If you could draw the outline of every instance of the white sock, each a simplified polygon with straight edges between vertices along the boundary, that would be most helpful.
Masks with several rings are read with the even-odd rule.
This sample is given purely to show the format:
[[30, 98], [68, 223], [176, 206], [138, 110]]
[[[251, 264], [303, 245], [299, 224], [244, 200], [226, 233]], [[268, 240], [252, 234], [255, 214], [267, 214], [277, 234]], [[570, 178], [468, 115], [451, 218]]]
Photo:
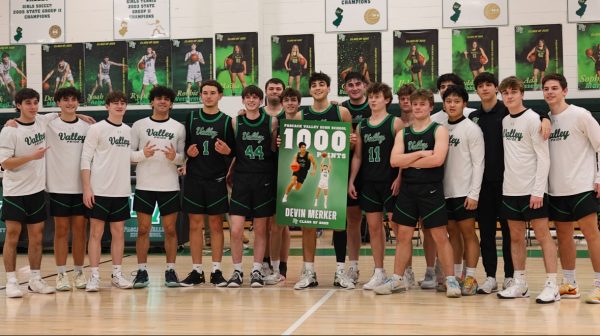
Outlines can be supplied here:
[[402, 279], [402, 276], [395, 274], [393, 274], [392, 277], [392, 279], [397, 281]]
[[99, 277], [99, 267], [90, 267], [90, 269], [92, 276]]
[[514, 273], [514, 279], [518, 282], [525, 283], [526, 281], [526, 274], [525, 270], [515, 270]]
[[343, 262], [338, 262], [336, 263], [337, 267], [336, 270], [339, 271], [343, 271], [345, 267], [345, 263]]
[[454, 264], [454, 275], [457, 276], [461, 276], [462, 272], [462, 263], [460, 264]]
[[212, 272], [214, 273], [216, 271], [221, 269], [221, 262], [212, 262]]
[[600, 272], [594, 272], [594, 286], [599, 287], [600, 287]]
[[235, 263], [237, 264], [233, 264], [235, 272], [236, 271], [238, 271], [243, 273], [242, 263]]
[[375, 268], [374, 271], [375, 274], [383, 274], [385, 273], [384, 268]]
[[57, 273], [59, 274], [66, 273], [66, 266], [64, 265], [62, 266], [57, 266]]
[[327, 203], [328, 197], [329, 196], [324, 196], [324, 203]]
[[203, 272], [202, 268], [202, 264], [193, 264], [193, 265], [192, 269], [198, 272], [198, 273], [202, 273]]
[[31, 270], [30, 277], [30, 279], [41, 278], [41, 271], [39, 270]]
[[166, 266], [166, 270], [174, 270], [175, 268], [175, 263], [167, 263]]
[[557, 273], [547, 273], [547, 276], [546, 281], [551, 284], [551, 285], [556, 286], [557, 282]]
[[142, 271], [147, 271], [147, 263], [139, 263], [138, 265], [138, 269]]
[[279, 272], [279, 270], [280, 260], [271, 260], [271, 264], [273, 268], [274, 272]]
[[357, 270], [358, 270], [358, 260], [350, 260], [349, 262], [350, 266], [349, 267], [354, 269]]
[[474, 268], [466, 267], [466, 276], [469, 276], [473, 277], [475, 276], [476, 268], [472, 267]]
[[7, 272], [6, 274], [7, 282], [17, 282], [16, 273], [17, 272]]
[[563, 270], [563, 276], [566, 281], [570, 284], [575, 284], [576, 282], [576, 273], [575, 269], [571, 270]]
[[314, 262], [304, 262], [304, 268], [307, 272], [308, 271], [314, 272]]
[[260, 272], [262, 268], [262, 263], [260, 262], [253, 262], [253, 266], [252, 271], [255, 271], [256, 270]]
[[83, 266], [81, 266], [75, 265], [74, 267], [74, 271], [77, 272], [82, 272], [83, 270]]
[[113, 267], [112, 274], [116, 276], [117, 275], [122, 272], [121, 267], [121, 265], [113, 265]]

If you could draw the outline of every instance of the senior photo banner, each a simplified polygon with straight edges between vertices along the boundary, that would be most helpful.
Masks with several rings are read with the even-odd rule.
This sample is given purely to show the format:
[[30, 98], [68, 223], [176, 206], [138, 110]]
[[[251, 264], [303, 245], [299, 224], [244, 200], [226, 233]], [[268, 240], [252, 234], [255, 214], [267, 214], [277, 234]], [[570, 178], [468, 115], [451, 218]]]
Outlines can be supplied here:
[[216, 75], [216, 79], [224, 88], [224, 96], [230, 96], [241, 95], [243, 88], [249, 85], [258, 85], [258, 33], [254, 32], [247, 32], [243, 33], [219, 33], [215, 35]]
[[41, 46], [42, 52], [42, 99], [44, 107], [51, 107], [56, 106], [54, 99], [54, 95], [59, 88], [66, 87], [74, 87], [83, 92], [84, 75], [83, 71], [84, 59], [83, 43], [70, 43], [68, 44], [50, 44]]
[[17, 44], [52, 43], [65, 42], [65, 0], [39, 0], [35, 1], [27, 0], [10, 0], [10, 44]]
[[447, 28], [458, 27], [498, 26], [508, 25], [508, 0], [442, 0], [442, 5], [443, 27]]
[[128, 76], [127, 53], [127, 44], [123, 41], [107, 41], [105, 42], [89, 42], [85, 43], [84, 53], [85, 57], [85, 89], [84, 98], [88, 106], [105, 106], [105, 96], [112, 91], [125, 91]]
[[343, 85], [347, 73], [352, 72], [359, 72], [365, 77], [367, 84], [381, 81], [381, 33], [354, 33], [352, 34], [338, 34], [337, 44], [338, 66], [338, 96], [345, 96], [346, 94]]
[[171, 55], [172, 72], [173, 82], [172, 87], [176, 94], [175, 103], [201, 103], [199, 92], [200, 86], [202, 81], [214, 78], [213, 67], [213, 38], [194, 38], [192, 39], [184, 39], [172, 40]]
[[515, 46], [516, 68], [516, 75], [519, 79], [524, 80], [525, 91], [541, 90], [541, 82], [545, 74], [554, 73], [563, 74], [563, 52], [562, 29], [561, 24], [551, 24], [549, 25], [541, 25], [515, 26]]
[[0, 108], [9, 108], [13, 107], [15, 94], [22, 88], [27, 87], [26, 54], [26, 46], [22, 45], [11, 45], [7, 46], [0, 46], [0, 52], [1, 56], [0, 61]]
[[579, 23], [577, 26], [577, 47], [578, 89], [583, 90], [589, 90], [600, 89], [600, 23]]
[[387, 4], [388, 0], [325, 0], [325, 32], [332, 32], [372, 31], [386, 31], [388, 26]]
[[272, 77], [281, 79], [289, 87], [297, 89], [303, 97], [309, 97], [309, 90], [308, 79], [314, 71], [314, 35], [310, 34], [304, 35], [275, 35], [271, 37], [272, 69]]
[[113, 39], [118, 40], [144, 39], [157, 38], [170, 38], [170, 0], [113, 0], [113, 14], [114, 18], [113, 25]]
[[394, 31], [393, 38], [393, 89], [396, 93], [398, 88], [405, 84], [412, 83], [415, 87], [428, 89], [434, 92], [437, 91], [436, 82], [438, 75], [438, 30], [434, 29], [430, 30], [414, 30]]
[[150, 90], [154, 87], [158, 85], [171, 87], [171, 68], [170, 64], [171, 54], [171, 40], [149, 40], [147, 41], [128, 41], [128, 75], [127, 92], [130, 104], [149, 104], [148, 97]]
[[452, 66], [453, 72], [461, 77], [465, 82], [465, 87], [468, 92], [475, 92], [473, 81], [476, 76], [483, 72], [489, 72], [498, 77], [498, 28], [490, 28], [458, 29], [453, 29], [452, 34]]
[[346, 224], [347, 187], [348, 181], [350, 124], [338, 122], [284, 120], [280, 126], [281, 142], [279, 150], [277, 189], [276, 223], [283, 225], [300, 226], [315, 228], [344, 229]]

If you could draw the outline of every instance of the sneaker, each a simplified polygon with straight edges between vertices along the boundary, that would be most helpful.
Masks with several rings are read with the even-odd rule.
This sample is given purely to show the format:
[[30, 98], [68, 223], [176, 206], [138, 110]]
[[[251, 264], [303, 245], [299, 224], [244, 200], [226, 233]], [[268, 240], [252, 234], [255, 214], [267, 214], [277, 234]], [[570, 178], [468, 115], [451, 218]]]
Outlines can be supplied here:
[[529, 297], [528, 289], [526, 281], [521, 284], [520, 284], [515, 281], [513, 281], [512, 285], [509, 287], [497, 293], [498, 298], [503, 299], [525, 298]]
[[277, 269], [273, 273], [263, 278], [266, 285], [274, 285], [280, 282], [285, 280], [285, 276], [284, 278]]
[[389, 295], [395, 293], [403, 292], [407, 290], [404, 278], [400, 277], [399, 279], [395, 279], [390, 277], [381, 285], [374, 288], [373, 290], [375, 294], [382, 295]]
[[282, 199], [282, 203], [286, 203], [287, 201], [287, 195], [284, 195]]
[[[447, 287], [445, 282], [438, 282], [436, 286], [436, 292], [447, 292]], [[460, 283], [459, 286], [460, 288]]]
[[343, 269], [339, 269], [341, 270], [336, 271], [333, 284], [334, 286], [339, 287], [346, 289], [354, 289], [355, 287], [353, 280], [348, 277]]
[[563, 281], [563, 282], [559, 288], [559, 292], [562, 299], [575, 299], [580, 297], [580, 295], [578, 287], [576, 283], [575, 284], [571, 284], [566, 281]]
[[205, 281], [204, 272], [199, 272], [195, 270], [192, 270], [184, 280], [180, 282], [180, 286], [187, 287], [189, 287], [204, 283], [205, 283]]
[[[587, 296], [585, 300], [586, 303], [595, 304], [600, 304], [600, 287], [596, 286], [594, 286], [592, 290]], [[8, 292], [8, 286], [7, 288], [7, 294]]]
[[228, 283], [226, 279], [223, 277], [222, 272], [221, 270], [215, 270], [215, 272], [212, 272], [210, 276], [210, 283], [216, 286], [217, 287], [223, 287], [227, 286]]
[[478, 291], [478, 285], [477, 281], [474, 277], [470, 276], [466, 276], [463, 282], [462, 283], [461, 290], [461, 294], [464, 296], [469, 296], [476, 295]]
[[133, 281], [133, 288], [144, 288], [148, 286], [150, 282], [147, 270], [138, 270]]
[[127, 279], [123, 276], [122, 272], [119, 272], [119, 273], [115, 275], [111, 275], [111, 281], [112, 285], [118, 288], [123, 289], [129, 289], [133, 288], [133, 283]]
[[57, 275], [56, 282], [56, 290], [59, 291], [68, 291], [72, 290], [72, 289], [69, 278], [67, 274], [68, 273], [60, 273]]
[[83, 271], [76, 271], [75, 274], [74, 280], [74, 284], [77, 289], [85, 289], [87, 284], [87, 280]]
[[536, 299], [536, 303], [543, 304], [552, 303], [560, 300], [561, 298], [558, 286], [555, 284], [551, 284], [550, 282], [546, 282], [541, 292], [537, 297]]
[[438, 258], [437, 260], [436, 258], [434, 265], [434, 269], [435, 277], [439, 288], [439, 284], [445, 284], [446, 280], [445, 276], [441, 267], [441, 263]]
[[55, 288], [54, 288], [50, 286], [40, 277], [36, 277], [29, 280], [28, 289], [32, 292], [42, 294], [50, 294], [55, 293]]
[[513, 286], [514, 282], [515, 282], [514, 278], [510, 277], [508, 277], [504, 279], [503, 284], [503, 290], [508, 288], [512, 286]]
[[256, 288], [260, 288], [264, 286], [264, 282], [263, 277], [260, 271], [256, 270], [255, 270], [251, 272], [250, 283], [251, 287]]
[[243, 272], [242, 272], [235, 270], [230, 278], [227, 283], [227, 287], [232, 288], [240, 288], [243, 283]]
[[305, 270], [302, 274], [300, 280], [294, 285], [294, 289], [298, 290], [305, 289], [310, 287], [314, 287], [318, 286], [318, 282], [317, 280], [316, 273], [312, 271], [310, 271]]
[[437, 284], [434, 273], [430, 271], [429, 271], [427, 272], [426, 272], [423, 280], [419, 282], [421, 289], [435, 289]]
[[347, 276], [352, 280], [354, 284], [356, 284], [358, 283], [359, 275], [360, 273], [358, 269], [353, 267], [349, 267], [348, 269]]
[[496, 279], [488, 276], [485, 281], [482, 285], [478, 287], [477, 292], [479, 294], [490, 294], [493, 292], [497, 292], [498, 289]]
[[97, 292], [99, 291], [100, 283], [100, 278], [97, 276], [92, 275], [86, 285], [85, 290], [87, 292]]
[[365, 290], [372, 290], [377, 287], [383, 285], [386, 281], [387, 278], [385, 272], [374, 272], [370, 280], [365, 284], [361, 287]]
[[405, 283], [406, 281], [406, 286], [408, 289], [417, 287], [418, 286], [417, 281], [416, 282], [414, 271], [411, 269], [413, 268], [406, 268], [404, 273]]
[[273, 271], [269, 263], [265, 262], [263, 262], [261, 268], [261, 274], [263, 274], [265, 276], [272, 275], [273, 273]]
[[177, 274], [174, 269], [168, 269], [170, 270], [165, 270], [165, 286], [168, 287], [180, 287], [180, 283]]
[[461, 288], [457, 278], [453, 276], [446, 279], [446, 296], [449, 298], [459, 298], [461, 295]]
[[23, 293], [20, 288], [19, 284], [15, 281], [8, 281], [6, 285], [6, 296], [9, 298], [19, 298], [23, 297]]

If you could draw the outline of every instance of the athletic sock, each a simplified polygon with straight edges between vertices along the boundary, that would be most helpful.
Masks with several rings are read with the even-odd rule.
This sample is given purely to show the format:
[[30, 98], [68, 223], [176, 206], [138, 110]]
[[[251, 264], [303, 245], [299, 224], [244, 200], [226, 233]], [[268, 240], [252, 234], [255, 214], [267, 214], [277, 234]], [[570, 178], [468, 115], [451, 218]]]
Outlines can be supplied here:
[[236, 271], [238, 271], [243, 273], [242, 263], [235, 263], [237, 264], [233, 264], [235, 272]]
[[64, 265], [62, 266], [57, 266], [57, 273], [59, 274], [66, 273], [66, 266]]
[[221, 269], [221, 262], [212, 262], [212, 272], [214, 273], [216, 271]]
[[167, 263], [166, 265], [166, 269], [167, 271], [172, 270], [176, 269], [175, 268], [175, 263]]
[[113, 265], [112, 275], [113, 274], [115, 276], [122, 272], [122, 268], [121, 265]]
[[203, 271], [203, 269], [202, 264], [193, 264], [193, 265], [192, 269], [198, 272], [198, 273], [202, 273]]
[[139, 263], [138, 265], [138, 269], [142, 271], [147, 271], [147, 263]]
[[563, 270], [563, 276], [566, 281], [570, 284], [572, 284], [572, 285], [576, 283], [576, 273], [575, 269], [571, 270]]

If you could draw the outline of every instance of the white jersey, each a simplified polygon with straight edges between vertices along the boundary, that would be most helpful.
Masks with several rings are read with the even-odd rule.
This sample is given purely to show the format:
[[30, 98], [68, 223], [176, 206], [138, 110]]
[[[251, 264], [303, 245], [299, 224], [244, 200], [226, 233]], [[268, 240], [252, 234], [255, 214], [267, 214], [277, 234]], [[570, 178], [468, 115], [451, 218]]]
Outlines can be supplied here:
[[[4, 63], [5, 62], [0, 61], [0, 76], [3, 81], [4, 81], [6, 85], [8, 82], [12, 82], [12, 78], [10, 76], [10, 69], [13, 68], [17, 68], [17, 64], [13, 61], [9, 60], [8, 64]], [[9, 81], [6, 80], [10, 78], [11, 80]]]
[[110, 72], [111, 63], [110, 62], [108, 63], [101, 62], [100, 65], [100, 72], [102, 76], [109, 76]]
[[530, 195], [542, 197], [547, 190], [548, 175], [550, 167], [549, 151], [548, 142], [544, 140], [539, 131], [541, 123], [539, 114], [528, 108], [527, 110], [516, 115], [508, 115], [502, 120], [503, 132], [504, 162], [505, 166], [503, 188], [503, 195], [510, 196], [523, 196]]
[[[44, 115], [38, 115], [33, 123], [25, 124], [18, 122], [18, 127], [12, 127], [4, 126], [0, 132], [0, 164], [9, 158], [20, 157], [34, 153], [37, 149], [46, 147], [46, 126], [50, 121], [58, 116], [57, 112]], [[45, 189], [46, 181], [46, 173], [45, 158], [30, 161], [12, 170], [5, 170], [2, 183], [3, 187], [3, 196], [22, 196], [34, 194]]]
[[[185, 57], [185, 61], [189, 61], [188, 68], [188, 73], [196, 73], [201, 72], [201, 68], [200, 61], [203, 61], [203, 55], [198, 51], [191, 51], [187, 53]], [[190, 58], [194, 54], [198, 56], [198, 61], [194, 62], [191, 62]]]
[[567, 109], [557, 115], [549, 114], [552, 121], [552, 132], [549, 140], [551, 164], [549, 178], [549, 194], [553, 196], [569, 196], [592, 190], [594, 190], [594, 183], [600, 183], [600, 174], [597, 161], [596, 154], [600, 152], [600, 126], [588, 110], [574, 105], [570, 105]]
[[90, 126], [84, 142], [81, 158], [81, 170], [87, 169], [91, 170], [91, 187], [94, 195], [109, 197], [128, 197], [131, 193], [130, 167], [131, 153], [130, 147], [131, 137], [131, 128], [125, 124], [117, 125], [110, 123], [107, 119]]
[[320, 174], [320, 179], [318, 185], [319, 188], [324, 189], [328, 189], [329, 185], [329, 180], [330, 172], [327, 170], [323, 170]]
[[144, 59], [145, 66], [144, 71], [146, 73], [154, 73], [155, 71], [155, 57], [146, 55], [145, 54]]
[[483, 134], [479, 126], [467, 118], [463, 118], [457, 123], [447, 122], [443, 124], [449, 131], [450, 136], [449, 141], [449, 148], [444, 167], [444, 178], [443, 182], [445, 198], [469, 197], [474, 200], [478, 200], [482, 182], [484, 169], [484, 160], [485, 150]]
[[[185, 156], [184, 152], [185, 144], [185, 127], [179, 122], [170, 118], [164, 121], [156, 121], [148, 117], [137, 121], [132, 125], [131, 136], [132, 162], [137, 162], [136, 175], [136, 189], [151, 191], [174, 191], [179, 190], [179, 177], [176, 166], [184, 163]], [[165, 149], [171, 145], [174, 147], [177, 153], [174, 161], [168, 160], [160, 149]], [[153, 156], [146, 158], [142, 150], [148, 143], [155, 146], [156, 151]]]
[[78, 194], [82, 193], [82, 188], [80, 172], [80, 167], [81, 155], [84, 141], [90, 125], [77, 118], [74, 122], [67, 122], [57, 117], [49, 123], [46, 130], [46, 139], [49, 149], [45, 154], [46, 160], [46, 169], [47, 175], [46, 190], [51, 193], [74, 194]]
[[[438, 112], [430, 116], [430, 119], [440, 124], [444, 124], [448, 122], [448, 115], [443, 109]], [[465, 107], [463, 110], [463, 115], [467, 118], [468, 118], [470, 114], [476, 110], [476, 109]]]

